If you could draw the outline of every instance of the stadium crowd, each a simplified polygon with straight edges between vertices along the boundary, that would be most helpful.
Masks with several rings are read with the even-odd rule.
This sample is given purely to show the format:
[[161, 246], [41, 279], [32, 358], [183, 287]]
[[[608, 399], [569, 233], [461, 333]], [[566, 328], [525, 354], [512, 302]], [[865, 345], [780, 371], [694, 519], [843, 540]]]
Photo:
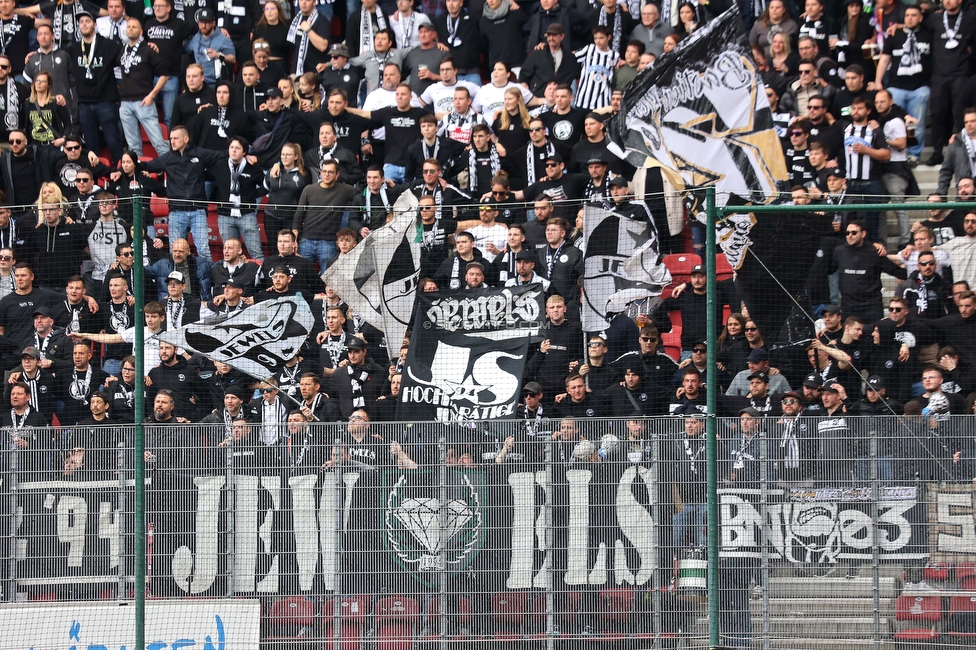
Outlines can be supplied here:
[[[526, 365], [520, 417], [531, 423], [610, 416], [701, 415], [708, 381], [721, 386], [721, 415], [771, 418], [787, 432], [798, 416], [926, 414], [933, 432], [951, 415], [972, 414], [976, 384], [976, 211], [938, 209], [952, 185], [963, 202], [976, 194], [976, 109], [971, 109], [976, 11], [956, 0], [907, 6], [895, 0], [749, 4], [742, 13], [786, 157], [793, 203], [829, 215], [831, 205], [918, 194], [914, 173], [930, 126], [931, 165], [942, 166], [928, 219], [914, 222], [901, 212], [895, 233], [878, 212], [838, 213], [824, 231], [808, 289], [818, 332], [803, 362], [776, 358], [769, 332], [759, 332], [730, 281], [718, 284], [724, 324], [716, 368], [705, 367], [705, 274], [698, 266], [660, 298], [634, 303], [602, 332], [581, 331], [580, 289], [585, 249], [581, 205], [591, 201], [654, 227], [663, 253], [681, 252], [685, 240], [670, 225], [660, 172], [650, 169], [643, 181], [645, 201], [634, 198], [634, 169], [605, 132], [631, 80], [724, 9], [722, 2], [488, 1], [436, 0], [249, 2], [71, 0], [22, 6], [0, 0], [0, 109], [5, 146], [0, 154], [0, 344], [11, 411], [0, 414], [6, 427], [133, 421], [134, 327], [146, 327], [147, 396], [154, 421], [230, 423], [240, 415], [266, 427], [269, 448], [286, 440], [286, 421], [394, 421], [408, 341], [388, 341], [320, 280], [320, 273], [388, 220], [398, 196], [409, 190], [419, 198], [422, 291], [449, 291], [540, 282], [547, 292], [546, 332]], [[296, 292], [310, 300], [317, 324], [306, 345], [272, 381], [256, 383], [238, 371], [161, 343], [152, 335]], [[783, 474], [811, 479], [816, 456], [857, 458], [856, 450], [832, 446], [842, 433], [823, 429], [810, 442], [784, 432]], [[160, 223], [137, 233], [131, 226], [133, 197], [146, 197]], [[145, 267], [146, 313], [134, 314], [134, 264]], [[949, 457], [975, 456], [965, 438], [943, 435]], [[211, 259], [208, 212], [215, 212], [223, 258]], [[883, 304], [881, 273], [902, 279], [894, 298]], [[512, 442], [499, 441], [489, 457], [504, 460]], [[701, 229], [692, 219], [693, 249], [702, 247]], [[133, 237], [144, 242], [144, 258], [134, 260]], [[730, 454], [740, 461], [747, 445], [733, 444]]]

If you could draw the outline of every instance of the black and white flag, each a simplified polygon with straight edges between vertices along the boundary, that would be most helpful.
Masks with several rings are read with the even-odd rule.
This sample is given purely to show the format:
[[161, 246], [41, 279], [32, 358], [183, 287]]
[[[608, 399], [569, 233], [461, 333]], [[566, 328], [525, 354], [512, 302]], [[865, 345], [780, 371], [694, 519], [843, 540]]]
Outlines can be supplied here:
[[608, 124], [608, 135], [627, 152], [627, 159], [636, 166], [643, 167], [655, 160], [680, 192], [715, 185], [718, 206], [730, 203], [766, 203], [776, 198], [788, 179], [784, 157], [762, 82], [743, 29], [738, 9], [734, 4], [731, 8], [684, 40], [671, 52], [660, 57], [628, 86], [620, 112]]
[[623, 311], [629, 303], [649, 297], [658, 296], [671, 281], [671, 275], [662, 260], [657, 231], [648, 211], [646, 219], [635, 219], [589, 204], [584, 207], [584, 237], [586, 242], [584, 260], [582, 327], [586, 332], [599, 331], [610, 325], [606, 317], [608, 312], [618, 313]]
[[373, 231], [348, 253], [339, 257], [322, 275], [322, 280], [364, 320], [383, 332], [389, 345], [395, 351], [404, 337], [412, 314], [419, 273], [421, 236], [417, 224], [417, 200], [410, 191], [403, 193], [394, 206], [395, 220]]
[[201, 354], [212, 360], [222, 362], [248, 375], [262, 380], [273, 376], [283, 368], [286, 362], [297, 354], [312, 330], [314, 319], [308, 303], [300, 295], [279, 298], [259, 303], [225, 317], [192, 324], [159, 334], [158, 339], [189, 351]]
[[417, 297], [419, 307], [415, 330], [424, 334], [411, 337], [397, 414], [399, 420], [455, 422], [513, 418], [515, 413], [530, 339], [538, 334], [545, 320], [545, 293], [538, 283], [528, 285], [453, 292], [441, 294], [420, 293]]

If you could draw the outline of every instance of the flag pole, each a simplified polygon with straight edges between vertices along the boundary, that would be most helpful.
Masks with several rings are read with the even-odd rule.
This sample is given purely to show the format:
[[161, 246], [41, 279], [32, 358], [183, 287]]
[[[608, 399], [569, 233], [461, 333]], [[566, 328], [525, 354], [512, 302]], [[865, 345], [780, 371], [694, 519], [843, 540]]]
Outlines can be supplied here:
[[135, 622], [135, 649], [141, 650], [145, 648], [146, 553], [145, 475], [143, 462], [145, 446], [144, 431], [145, 409], [144, 328], [142, 318], [144, 307], [144, 269], [143, 265], [144, 221], [142, 198], [136, 194], [133, 198], [133, 250], [135, 263], [133, 267], [133, 291], [135, 298], [134, 350], [135, 354], [134, 411], [135, 426], [134, 433], [134, 545], [133, 554], [134, 574]]

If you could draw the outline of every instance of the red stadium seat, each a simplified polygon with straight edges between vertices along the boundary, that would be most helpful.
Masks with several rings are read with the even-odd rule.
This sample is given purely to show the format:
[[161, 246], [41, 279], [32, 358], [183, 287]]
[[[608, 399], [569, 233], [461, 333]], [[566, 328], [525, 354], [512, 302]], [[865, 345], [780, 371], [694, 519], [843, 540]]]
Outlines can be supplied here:
[[[369, 604], [368, 599], [363, 596], [341, 598], [340, 611], [339, 634], [341, 650], [360, 650], [363, 644], [363, 631], [365, 627]], [[327, 599], [323, 604], [321, 617], [323, 625], [323, 631], [322, 638], [328, 647], [333, 647], [335, 624], [335, 599]]]
[[930, 580], [935, 581], [943, 581], [948, 580], [950, 571], [949, 565], [945, 564], [929, 564], [924, 569], [923, 576], [926, 581]]
[[976, 564], [970, 563], [962, 563], [957, 566], [955, 575], [956, 579], [960, 581], [967, 577], [976, 576]]
[[976, 596], [956, 596], [951, 598], [947, 626], [949, 637], [976, 639]]
[[[896, 622], [901, 623], [909, 622], [906, 626], [899, 625], [894, 637], [896, 642], [915, 643], [926, 641], [933, 641], [939, 637], [938, 625], [942, 619], [942, 611], [941, 598], [937, 596], [914, 596], [900, 595], [896, 602]], [[921, 627], [912, 627], [920, 622], [926, 623]]]
[[674, 281], [673, 284], [687, 281], [690, 277], [692, 267], [703, 263], [699, 255], [691, 253], [680, 253], [665, 255], [663, 262], [670, 272]]
[[291, 641], [308, 639], [314, 635], [315, 615], [315, 606], [311, 601], [303, 597], [292, 596], [273, 602], [266, 618], [268, 633], [265, 639], [271, 641]]
[[734, 270], [728, 262], [724, 253], [720, 253], [716, 255], [716, 280], [723, 280], [732, 279]]
[[529, 592], [501, 592], [491, 595], [491, 607], [494, 629], [493, 639], [498, 642], [513, 642], [521, 637], [527, 620], [529, 597]]
[[420, 619], [420, 608], [418, 603], [415, 599], [402, 596], [389, 596], [377, 602], [375, 610], [375, 623], [377, 630], [377, 650], [411, 650], [413, 645], [415, 629]]

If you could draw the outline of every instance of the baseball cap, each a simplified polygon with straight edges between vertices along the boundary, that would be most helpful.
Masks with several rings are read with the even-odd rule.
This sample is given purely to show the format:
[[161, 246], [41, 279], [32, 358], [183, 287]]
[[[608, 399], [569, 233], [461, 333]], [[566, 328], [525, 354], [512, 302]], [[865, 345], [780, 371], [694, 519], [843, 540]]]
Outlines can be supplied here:
[[826, 174], [828, 177], [833, 176], [831, 177], [845, 178], [846, 176], [844, 171], [838, 167], [828, 168]]
[[545, 32], [546, 35], [554, 34], [557, 35], [561, 35], [565, 33], [563, 26], [559, 23], [554, 22], [549, 26]]
[[606, 165], [608, 164], [605, 159], [598, 155], [595, 155], [590, 157], [587, 161], [587, 165], [593, 164], [597, 164]]
[[239, 279], [230, 279], [224, 283], [224, 286], [229, 286], [242, 289], [244, 288], [244, 282]]
[[194, 15], [194, 20], [197, 22], [216, 22], [216, 17], [214, 13], [211, 9], [206, 8], [202, 8], [197, 11]]
[[426, 29], [433, 30], [435, 29], [429, 20], [425, 20], [418, 25], [418, 30], [421, 29]]
[[79, 20], [81, 17], [86, 16], [94, 21], [95, 19], [93, 15], [89, 11], [82, 9], [75, 13], [75, 21]]
[[611, 187], [628, 187], [628, 183], [626, 179], [622, 176], [616, 176], [607, 183]]
[[693, 267], [690, 272], [690, 275], [701, 274], [705, 275], [705, 269], [703, 265], [699, 264]]
[[335, 57], [339, 56], [349, 58], [349, 52], [347, 46], [343, 43], [339, 43], [337, 44], [333, 44], [330, 50], [330, 56]]
[[285, 267], [281, 265], [277, 265], [271, 269], [270, 275], [272, 276], [277, 274], [281, 274], [291, 277], [288, 271]]
[[748, 380], [758, 379], [766, 383], [769, 383], [769, 375], [764, 372], [756, 372], [748, 375]]
[[828, 382], [821, 385], [820, 390], [822, 392], [830, 392], [839, 393], [839, 391], [832, 382]]
[[267, 98], [282, 98], [283, 95], [280, 89], [274, 86], [272, 86], [266, 91], [265, 96]]
[[367, 348], [366, 344], [362, 340], [357, 337], [350, 337], [347, 341], [346, 346], [348, 350], [366, 350]]
[[536, 382], [532, 381], [526, 383], [523, 387], [521, 392], [524, 394], [537, 395], [543, 393], [542, 388], [540, 384]]
[[841, 314], [842, 312], [840, 306], [835, 304], [831, 304], [823, 308], [822, 313], [829, 314]]
[[798, 400], [802, 400], [802, 396], [798, 393], [795, 391], [788, 391], [781, 396], [781, 398], [785, 398], [790, 397], [795, 398]]
[[184, 274], [178, 271], [173, 271], [167, 276], [166, 281], [167, 283], [172, 280], [178, 282], [182, 284], [186, 284], [186, 280]]
[[538, 257], [530, 251], [526, 249], [522, 249], [516, 256], [516, 261], [525, 261], [536, 262], [538, 261]]
[[810, 388], [819, 389], [823, 382], [819, 375], [815, 373], [811, 373], [806, 376], [803, 381], [802, 386]]
[[51, 318], [53, 318], [52, 314], [49, 308], [44, 306], [39, 306], [34, 309], [33, 316], [40, 315]]
[[759, 418], [763, 417], [763, 413], [752, 407], [747, 407], [740, 410], [738, 415], [744, 415], [744, 414]]
[[465, 268], [467, 270], [473, 268], [477, 268], [484, 272], [485, 268], [481, 262], [477, 261], [468, 262]]
[[37, 347], [33, 346], [29, 346], [24, 349], [21, 356], [27, 356], [31, 357], [35, 359], [40, 359], [41, 355]]
[[868, 386], [875, 391], [879, 391], [885, 389], [885, 384], [883, 378], [880, 376], [875, 374], [870, 376], [867, 381]]
[[564, 159], [558, 153], [554, 153], [546, 158], [546, 161], [552, 161], [558, 163], [563, 163]]
[[747, 357], [747, 361], [754, 362], [769, 361], [769, 354], [765, 349], [759, 348], [751, 351]]

